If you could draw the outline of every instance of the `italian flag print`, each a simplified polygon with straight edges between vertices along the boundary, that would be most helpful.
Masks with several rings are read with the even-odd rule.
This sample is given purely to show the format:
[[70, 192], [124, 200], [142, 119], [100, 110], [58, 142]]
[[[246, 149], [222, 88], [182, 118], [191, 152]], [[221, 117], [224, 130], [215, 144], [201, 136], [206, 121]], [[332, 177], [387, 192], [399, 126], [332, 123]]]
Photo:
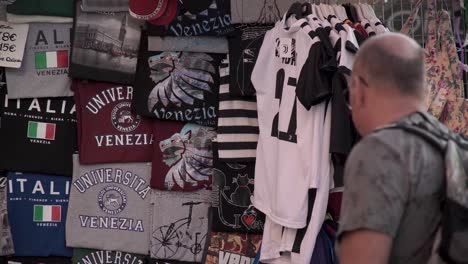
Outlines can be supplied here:
[[34, 205], [34, 222], [61, 222], [61, 206], [59, 205]]
[[27, 134], [28, 138], [41, 139], [51, 140], [55, 140], [55, 138], [56, 124], [51, 123], [37, 122], [33, 121], [29, 121], [28, 124], [28, 130]]
[[65, 68], [69, 66], [68, 50], [59, 50], [61, 51], [43, 52], [36, 52], [35, 55], [35, 59], [36, 69], [58, 68]]

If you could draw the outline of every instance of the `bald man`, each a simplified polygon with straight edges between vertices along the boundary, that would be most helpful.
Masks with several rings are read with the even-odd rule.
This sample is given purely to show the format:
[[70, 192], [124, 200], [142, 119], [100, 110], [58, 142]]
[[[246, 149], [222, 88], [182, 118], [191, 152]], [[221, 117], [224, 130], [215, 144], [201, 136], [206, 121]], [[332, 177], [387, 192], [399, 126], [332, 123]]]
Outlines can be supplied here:
[[353, 120], [357, 129], [363, 138], [350, 155], [345, 168], [345, 185], [338, 238], [341, 264], [357, 263], [362, 264], [400, 263], [417, 264], [428, 263], [442, 213], [440, 209], [444, 193], [444, 162], [440, 153], [423, 139], [402, 130], [395, 129], [383, 130], [377, 129], [420, 111], [424, 111], [426, 93], [424, 62], [424, 51], [415, 41], [403, 35], [391, 33], [371, 38], [361, 47], [354, 64], [349, 94]]

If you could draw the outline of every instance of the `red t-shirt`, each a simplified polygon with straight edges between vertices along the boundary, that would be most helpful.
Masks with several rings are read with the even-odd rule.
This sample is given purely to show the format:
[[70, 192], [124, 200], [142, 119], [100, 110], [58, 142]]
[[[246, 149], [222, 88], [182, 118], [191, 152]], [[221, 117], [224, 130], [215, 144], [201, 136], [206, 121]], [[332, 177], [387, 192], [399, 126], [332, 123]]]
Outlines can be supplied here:
[[174, 121], [160, 120], [154, 120], [153, 132], [155, 136], [152, 170], [151, 187], [162, 190], [185, 191], [192, 191], [205, 188], [211, 189], [213, 164], [213, 158], [212, 141], [216, 134], [214, 128]]
[[105, 163], [142, 162], [151, 161], [153, 137], [152, 126], [152, 120], [141, 117], [131, 113], [131, 103], [133, 95], [133, 87], [129, 86], [98, 82], [88, 82], [74, 81], [72, 87], [75, 93], [78, 123], [78, 134], [80, 158], [80, 163], [85, 164]]

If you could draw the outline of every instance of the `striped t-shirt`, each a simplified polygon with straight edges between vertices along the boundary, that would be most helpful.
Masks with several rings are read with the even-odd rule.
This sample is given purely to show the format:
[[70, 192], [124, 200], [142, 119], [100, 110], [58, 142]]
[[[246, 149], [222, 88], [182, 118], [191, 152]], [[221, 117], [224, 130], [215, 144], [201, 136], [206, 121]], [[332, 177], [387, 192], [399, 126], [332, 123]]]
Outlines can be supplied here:
[[222, 62], [220, 66], [220, 82], [218, 132], [217, 139], [219, 150], [219, 155], [220, 161], [227, 162], [244, 162], [255, 161], [259, 129], [258, 126], [256, 97], [238, 97], [232, 96], [229, 92], [229, 60], [228, 56]]

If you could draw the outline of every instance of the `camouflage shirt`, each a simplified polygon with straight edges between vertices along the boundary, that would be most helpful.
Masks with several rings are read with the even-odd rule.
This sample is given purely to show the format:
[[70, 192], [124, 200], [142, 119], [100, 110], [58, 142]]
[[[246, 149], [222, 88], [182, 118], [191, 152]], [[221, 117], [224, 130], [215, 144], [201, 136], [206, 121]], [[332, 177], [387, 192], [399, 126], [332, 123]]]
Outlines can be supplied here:
[[345, 172], [345, 187], [341, 212], [339, 236], [345, 232], [360, 229], [370, 229], [392, 236], [393, 242], [389, 263], [409, 263], [414, 264], [425, 263], [429, 260], [436, 233], [441, 219], [441, 201], [444, 196], [444, 162], [440, 153], [423, 139], [402, 130], [383, 130], [365, 137], [353, 150], [347, 162]]

